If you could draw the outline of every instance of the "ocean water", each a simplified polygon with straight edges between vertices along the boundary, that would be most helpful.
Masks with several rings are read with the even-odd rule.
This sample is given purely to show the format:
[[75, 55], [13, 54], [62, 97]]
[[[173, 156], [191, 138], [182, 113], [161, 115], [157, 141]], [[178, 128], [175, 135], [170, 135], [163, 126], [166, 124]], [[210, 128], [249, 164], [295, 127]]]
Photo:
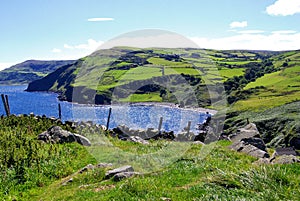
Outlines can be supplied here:
[[[21, 114], [28, 114], [33, 113], [37, 115], [45, 115], [49, 117], [58, 117], [58, 104], [61, 103], [62, 113], [62, 120], [64, 121], [68, 120], [73, 121], [92, 121], [96, 123], [106, 125], [109, 108], [112, 108], [112, 111], [110, 124], [110, 128], [116, 127], [117, 125], [124, 124], [134, 129], [158, 128], [159, 121], [160, 117], [163, 117], [163, 121], [162, 130], [173, 131], [177, 133], [184, 129], [183, 128], [187, 126], [189, 120], [192, 122], [191, 126], [191, 130], [195, 132], [196, 125], [203, 122], [206, 116], [206, 114], [196, 111], [183, 109], [175, 107], [152, 105], [117, 105], [95, 106], [90, 105], [76, 104], [58, 100], [56, 93], [36, 92], [28, 92], [24, 91], [28, 86], [23, 85], [21, 86], [0, 86], [0, 94], [8, 95], [10, 105], [11, 113], [16, 115]], [[0, 101], [0, 115], [6, 115], [2, 101]]]

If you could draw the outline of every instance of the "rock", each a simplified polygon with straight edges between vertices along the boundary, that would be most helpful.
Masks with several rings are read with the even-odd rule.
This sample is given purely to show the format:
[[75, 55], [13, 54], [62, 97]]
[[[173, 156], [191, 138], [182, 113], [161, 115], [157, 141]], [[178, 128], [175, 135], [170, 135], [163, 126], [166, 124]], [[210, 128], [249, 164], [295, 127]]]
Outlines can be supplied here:
[[252, 137], [254, 138], [245, 138], [240, 140], [242, 141], [246, 144], [249, 144], [254, 146], [264, 151], [266, 151], [266, 146], [263, 140], [260, 138]]
[[138, 136], [131, 136], [127, 139], [130, 141], [142, 144], [147, 145], [149, 144], [149, 142], [145, 140]]
[[230, 135], [229, 137], [231, 141], [236, 142], [242, 140], [240, 139], [256, 138], [260, 138], [260, 134], [258, 130], [257, 129], [256, 125], [254, 123], [250, 123], [243, 128], [238, 129], [236, 134]]
[[95, 166], [98, 168], [105, 168], [112, 167], [112, 163], [100, 163]]
[[81, 174], [88, 171], [89, 170], [93, 170], [95, 167], [91, 164], [89, 164], [77, 172]]
[[126, 172], [134, 172], [134, 170], [132, 166], [126, 165], [128, 166], [125, 166], [111, 170], [107, 171], [105, 175], [105, 179], [109, 179], [111, 178], [115, 175], [119, 173]]
[[246, 144], [242, 141], [235, 143], [230, 146], [230, 148], [236, 151], [245, 153], [254, 157], [259, 158], [268, 158], [269, 156], [269, 154], [267, 152], [260, 149], [250, 144]]
[[46, 131], [38, 135], [38, 140], [41, 140], [45, 142], [56, 143], [61, 143], [59, 144], [73, 142], [77, 142], [82, 145], [86, 146], [90, 146], [91, 144], [89, 140], [83, 136], [76, 134], [74, 134], [68, 131], [62, 129], [61, 127], [57, 126], [52, 126]]
[[172, 201], [172, 199], [170, 198], [164, 197], [159, 198], [164, 201]]
[[75, 137], [77, 142], [82, 145], [85, 146], [91, 146], [91, 142], [85, 137], [81, 135], [77, 134], [73, 134]]
[[271, 163], [274, 164], [286, 164], [299, 163], [300, 161], [298, 157], [297, 156], [289, 155], [281, 155], [283, 156], [279, 156], [272, 160]]
[[65, 186], [66, 185], [69, 183], [73, 182], [73, 178], [71, 178], [67, 180], [62, 183], [61, 185]]
[[156, 136], [159, 132], [159, 130], [157, 129], [152, 128], [148, 128], [146, 132], [146, 134], [148, 137], [149, 138]]
[[113, 180], [116, 181], [120, 181], [124, 179], [129, 178], [136, 175], [140, 175], [140, 173], [136, 172], [122, 172], [118, 173], [113, 176]]
[[193, 142], [192, 143], [192, 144], [196, 144], [205, 145], [203, 142], [199, 141], [195, 141]]

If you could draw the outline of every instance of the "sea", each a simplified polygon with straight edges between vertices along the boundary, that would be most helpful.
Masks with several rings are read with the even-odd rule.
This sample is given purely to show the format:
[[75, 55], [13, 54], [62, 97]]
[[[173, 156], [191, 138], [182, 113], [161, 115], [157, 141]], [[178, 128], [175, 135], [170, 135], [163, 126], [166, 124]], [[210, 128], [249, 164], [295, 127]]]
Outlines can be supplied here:
[[[124, 124], [130, 128], [137, 129], [158, 128], [160, 117], [163, 117], [162, 130], [178, 133], [187, 127], [189, 121], [191, 121], [191, 131], [196, 132], [197, 124], [202, 122], [206, 119], [206, 114], [198, 110], [180, 108], [168, 105], [148, 104], [135, 104], [113, 105], [89, 105], [72, 103], [58, 100], [57, 95], [58, 94], [45, 92], [26, 92], [27, 85], [22, 85], [18, 86], [0, 86], [0, 94], [4, 94], [8, 96], [11, 114], [19, 115], [20, 114], [28, 114], [33, 113], [36, 115], [45, 115], [48, 117], [58, 117], [58, 105], [61, 104], [62, 117], [62, 121], [91, 121], [98, 124], [106, 125], [109, 111], [109, 108], [112, 108], [110, 123], [108, 128], [113, 128], [119, 125]], [[0, 115], [6, 115], [3, 103], [0, 100]]]

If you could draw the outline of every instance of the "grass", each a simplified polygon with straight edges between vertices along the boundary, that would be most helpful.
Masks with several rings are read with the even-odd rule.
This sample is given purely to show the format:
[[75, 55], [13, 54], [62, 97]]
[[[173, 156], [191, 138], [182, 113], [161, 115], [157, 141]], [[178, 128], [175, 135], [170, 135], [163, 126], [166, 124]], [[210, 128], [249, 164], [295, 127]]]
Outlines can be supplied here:
[[226, 68], [221, 68], [223, 69], [219, 70], [220, 75], [226, 79], [231, 78], [235, 76], [239, 76], [244, 75], [244, 73], [245, 69], [241, 68], [232, 68], [234, 69]]
[[[47, 154], [54, 157], [47, 158], [42, 164], [43, 172], [33, 168], [25, 170], [27, 176], [21, 184], [16, 182], [10, 169], [2, 169], [0, 188], [1, 197], [5, 200], [114, 200], [160, 200], [164, 197], [174, 200], [290, 200], [296, 200], [300, 195], [299, 184], [300, 164], [280, 165], [254, 165], [255, 158], [228, 149], [229, 142], [223, 141], [204, 146], [180, 142], [162, 141], [150, 141], [149, 146], [120, 140], [92, 132], [87, 129], [81, 132], [93, 142], [92, 147], [84, 148], [76, 144], [53, 145], [43, 144], [41, 148], [35, 151], [39, 154]], [[80, 174], [74, 174], [78, 170], [89, 163], [96, 164], [100, 162], [112, 162], [115, 168], [124, 164], [133, 166], [136, 171], [146, 172], [146, 174], [117, 182], [103, 179], [107, 169], [99, 168]], [[2, 119], [0, 128], [1, 132], [9, 130], [16, 122], [18, 129], [28, 124], [32, 129], [32, 133], [24, 133], [24, 137], [32, 139], [42, 130], [51, 125], [50, 121], [39, 121], [30, 117], [22, 118], [13, 117]], [[63, 186], [62, 183], [72, 177], [74, 181]], [[3, 170], [11, 175], [9, 180], [4, 174]], [[55, 147], [56, 152], [49, 152], [50, 147]], [[11, 145], [19, 143], [18, 140], [10, 141]], [[3, 160], [3, 150], [0, 154]]]
[[245, 90], [257, 87], [264, 87], [263, 89], [259, 89], [259, 91], [251, 96], [245, 100], [238, 101], [234, 106], [234, 110], [235, 109], [239, 111], [244, 110], [252, 110], [256, 111], [263, 110], [293, 102], [299, 100], [300, 94], [300, 84], [299, 86], [300, 79], [299, 75], [300, 71], [300, 66], [292, 66], [294, 67], [289, 67], [282, 70], [273, 73], [267, 74], [262, 77], [257, 79], [255, 82], [251, 82], [245, 86]]
[[161, 102], [162, 100], [162, 98], [161, 98], [159, 93], [149, 93], [145, 94], [133, 94], [126, 98], [118, 100], [121, 102]]

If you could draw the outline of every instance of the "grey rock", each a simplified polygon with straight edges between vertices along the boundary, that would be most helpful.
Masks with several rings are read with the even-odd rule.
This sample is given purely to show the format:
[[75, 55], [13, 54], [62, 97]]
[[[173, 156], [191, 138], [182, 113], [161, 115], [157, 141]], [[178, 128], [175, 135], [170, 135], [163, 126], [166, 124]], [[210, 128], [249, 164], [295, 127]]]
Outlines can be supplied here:
[[66, 185], [69, 183], [72, 183], [73, 182], [73, 178], [69, 178], [68, 180], [64, 181], [61, 185], [65, 186]]
[[86, 146], [90, 146], [91, 144], [89, 140], [83, 136], [76, 134], [74, 134], [68, 131], [62, 129], [61, 127], [57, 126], [52, 126], [46, 131], [38, 135], [38, 140], [41, 140], [45, 142], [52, 143], [58, 143], [63, 144], [61, 143], [77, 142], [82, 145]]
[[116, 181], [120, 181], [124, 179], [132, 177], [136, 175], [140, 175], [140, 173], [136, 172], [122, 172], [118, 173], [113, 176], [113, 180]]
[[157, 129], [152, 128], [148, 128], [146, 132], [146, 134], [148, 137], [149, 138], [150, 138], [157, 135], [159, 132], [159, 130]]
[[85, 137], [81, 135], [77, 134], [73, 134], [75, 137], [76, 141], [80, 144], [84, 146], [91, 146], [91, 143], [88, 138]]
[[279, 156], [274, 159], [271, 161], [273, 165], [274, 164], [286, 164], [299, 163], [300, 161], [298, 157], [297, 156], [289, 155], [281, 155], [283, 156]]
[[105, 175], [105, 179], [107, 179], [111, 178], [115, 175], [119, 173], [126, 172], [134, 172], [134, 170], [132, 166], [126, 165], [128, 166], [125, 166], [111, 170], [107, 171]]
[[100, 163], [95, 166], [98, 168], [105, 168], [112, 167], [112, 163]]
[[269, 154], [267, 152], [260, 149], [250, 144], [245, 144], [245, 143], [241, 141], [236, 143], [235, 143], [230, 146], [230, 148], [236, 151], [245, 153], [254, 157], [259, 158], [268, 158], [269, 156]]
[[77, 172], [81, 174], [90, 170], [93, 170], [95, 167], [91, 164], [89, 164]]
[[242, 141], [246, 144], [249, 144], [254, 146], [264, 151], [266, 151], [266, 146], [263, 140], [260, 138], [252, 137], [254, 138], [245, 138], [240, 140]]
[[130, 141], [142, 144], [147, 145], [149, 144], [149, 142], [145, 140], [138, 136], [131, 136], [127, 139]]

